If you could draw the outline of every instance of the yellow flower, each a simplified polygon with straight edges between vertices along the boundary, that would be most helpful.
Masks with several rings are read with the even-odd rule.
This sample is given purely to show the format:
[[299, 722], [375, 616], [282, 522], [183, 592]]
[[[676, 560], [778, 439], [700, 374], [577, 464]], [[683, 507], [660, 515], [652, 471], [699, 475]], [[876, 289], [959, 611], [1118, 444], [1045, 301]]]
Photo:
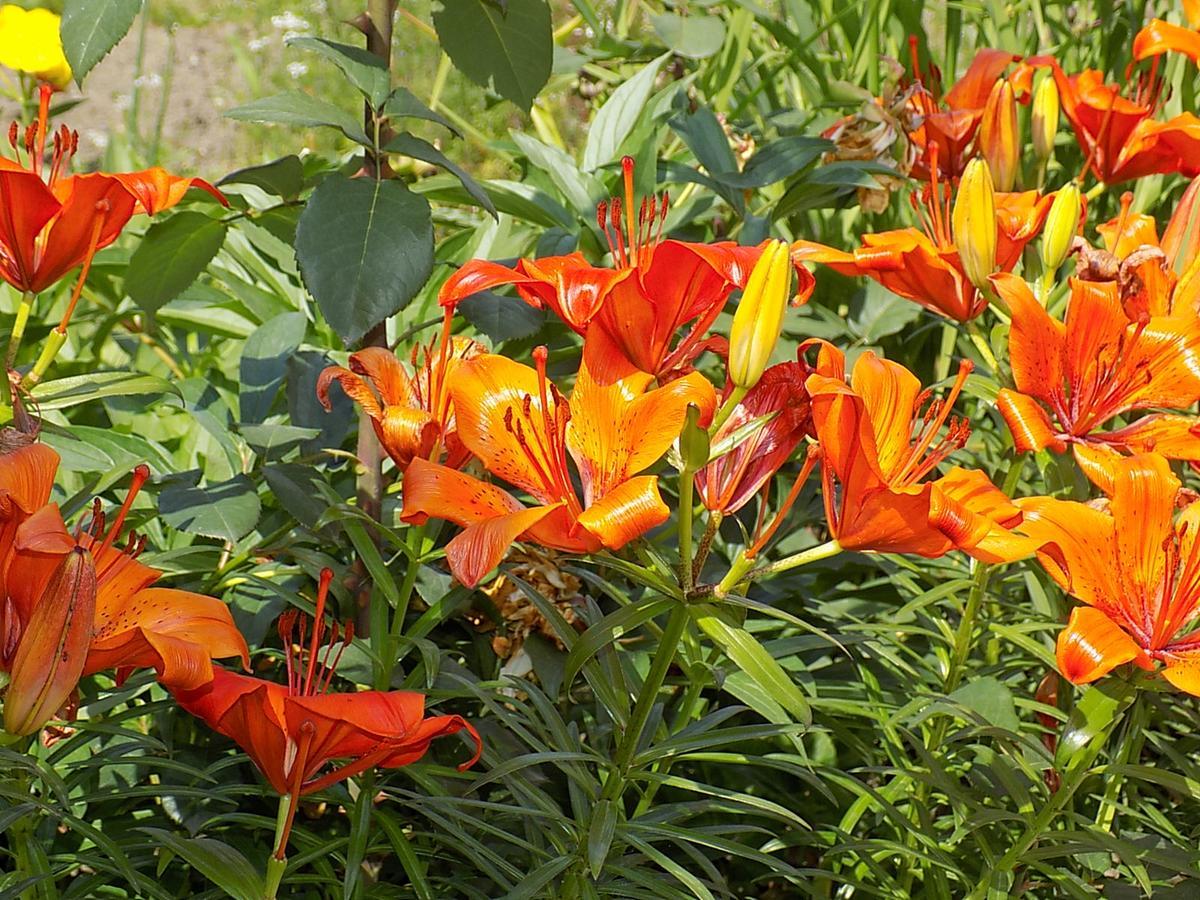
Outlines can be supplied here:
[[997, 224], [993, 181], [989, 167], [983, 159], [973, 159], [967, 166], [962, 176], [952, 212], [952, 231], [964, 273], [975, 286], [986, 293], [990, 290], [988, 277], [996, 271]]
[[765, 369], [781, 333], [791, 285], [790, 252], [787, 243], [775, 240], [766, 247], [752, 270], [735, 313], [731, 329], [728, 372], [731, 381], [738, 387], [747, 390], [755, 385]]
[[60, 34], [61, 17], [45, 9], [26, 10], [11, 4], [0, 7], [0, 64], [14, 70], [30, 74], [60, 90], [66, 87], [73, 75], [63, 50]]

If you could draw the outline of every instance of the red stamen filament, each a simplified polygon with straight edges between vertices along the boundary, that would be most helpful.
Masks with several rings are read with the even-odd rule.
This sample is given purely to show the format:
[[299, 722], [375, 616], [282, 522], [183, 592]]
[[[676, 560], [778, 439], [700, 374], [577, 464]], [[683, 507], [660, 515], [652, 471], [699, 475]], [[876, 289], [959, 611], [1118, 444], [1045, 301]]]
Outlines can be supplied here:
[[[112, 545], [119, 535], [128, 514], [136, 497], [149, 477], [150, 473], [148, 466], [141, 464], [134, 468], [131, 484], [124, 501], [105, 537], [104, 541], [94, 555], [99, 556]], [[102, 528], [104, 519], [102, 514], [99, 518]]]
[[926, 474], [953, 452], [964, 445], [971, 431], [965, 419], [951, 421], [948, 433], [935, 446], [934, 443], [973, 367], [969, 360], [963, 360], [960, 364], [958, 375], [947, 397], [940, 401], [934, 400], [925, 412], [923, 427], [909, 453], [889, 480], [892, 486], [897, 487], [918, 483]]

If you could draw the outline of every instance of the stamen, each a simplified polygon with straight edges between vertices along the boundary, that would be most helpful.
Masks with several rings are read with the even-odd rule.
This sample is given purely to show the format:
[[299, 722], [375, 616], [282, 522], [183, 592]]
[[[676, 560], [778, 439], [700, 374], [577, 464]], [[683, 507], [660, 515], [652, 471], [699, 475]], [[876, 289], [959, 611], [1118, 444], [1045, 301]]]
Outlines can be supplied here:
[[775, 515], [769, 527], [759, 535], [746, 552], [746, 559], [753, 559], [769, 542], [789, 513], [808, 478], [813, 468], [820, 458], [820, 451], [818, 445], [810, 445], [804, 463], [792, 486]]
[[323, 568], [320, 574], [315, 612], [313, 621], [311, 641], [308, 648], [308, 655], [307, 666], [303, 688], [303, 695], [310, 695], [317, 662], [317, 650], [324, 632], [324, 615], [328, 593], [333, 576], [332, 570], [328, 568]]
[[621, 160], [623, 175], [627, 234], [630, 245], [629, 250], [629, 265], [637, 266], [638, 261], [638, 249], [634, 215], [634, 159], [626, 154]]
[[66, 334], [68, 324], [79, 300], [95, 254], [98, 248], [99, 239], [111, 206], [108, 200], [101, 200], [96, 203], [95, 208], [97, 214], [93, 224], [88, 246], [77, 280], [67, 307], [58, 326], [54, 329], [61, 335]]
[[[133, 470], [131, 483], [124, 501], [104, 539], [103, 543], [94, 555], [98, 557], [111, 546], [119, 536], [122, 527], [135, 499], [150, 475], [149, 467], [144, 464], [140, 464]], [[103, 525], [103, 515], [99, 520]]]
[[942, 401], [934, 401], [926, 412], [922, 431], [903, 464], [889, 480], [895, 486], [915, 483], [954, 451], [964, 445], [970, 433], [970, 428], [965, 419], [951, 420], [947, 435], [934, 447], [933, 444], [960, 393], [974, 365], [968, 360], [963, 360], [960, 364], [958, 375], [948, 395]]

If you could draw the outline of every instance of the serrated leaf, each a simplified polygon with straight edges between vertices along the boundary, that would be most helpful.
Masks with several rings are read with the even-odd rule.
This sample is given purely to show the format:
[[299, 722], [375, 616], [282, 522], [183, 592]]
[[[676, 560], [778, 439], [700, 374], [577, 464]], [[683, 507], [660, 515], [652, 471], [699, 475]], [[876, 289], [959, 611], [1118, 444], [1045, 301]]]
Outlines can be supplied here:
[[545, 321], [545, 312], [531, 306], [519, 298], [486, 291], [472, 296], [460, 302], [457, 309], [474, 327], [483, 333], [495, 344], [505, 341], [531, 337], [540, 331]]
[[358, 340], [371, 328], [404, 308], [426, 282], [433, 268], [433, 231], [429, 203], [397, 181], [351, 178], [334, 174], [321, 183], [313, 193], [298, 223], [295, 252], [305, 285], [316, 300], [327, 322], [348, 345]]
[[490, 198], [478, 183], [463, 169], [447, 158], [443, 153], [430, 143], [409, 133], [401, 133], [393, 138], [385, 148], [386, 152], [406, 155], [445, 169], [454, 175], [473, 198], [491, 214], [493, 218], [497, 217], [496, 209]]
[[128, 32], [142, 5], [142, 0], [66, 0], [63, 7], [60, 31], [64, 51], [77, 84], [81, 85], [86, 76], [116, 45]]
[[667, 47], [680, 56], [695, 59], [707, 58], [717, 53], [722, 47], [725, 37], [725, 24], [718, 15], [697, 12], [686, 16], [673, 13], [664, 13], [650, 17], [655, 32]]
[[594, 117], [588, 129], [588, 135], [583, 154], [582, 167], [585, 171], [592, 171], [614, 160], [622, 145], [634, 128], [644, 108], [652, 93], [659, 70], [670, 54], [663, 54], [649, 63], [615, 89]]
[[171, 527], [189, 533], [236, 542], [255, 528], [261, 511], [261, 505], [254, 483], [245, 475], [238, 475], [226, 481], [201, 487], [175, 484], [165, 487], [159, 494], [159, 512], [164, 522]]
[[288, 40], [288, 45], [315, 52], [333, 62], [347, 78], [371, 103], [377, 109], [383, 106], [390, 92], [390, 72], [381, 58], [363, 48], [309, 36], [297, 36]]
[[32, 389], [31, 394], [39, 410], [44, 411], [64, 409], [108, 397], [120, 397], [145, 394], [150, 395], [180, 394], [178, 390], [171, 382], [156, 376], [133, 372], [112, 371], [98, 372], [41, 382]]
[[193, 868], [237, 900], [261, 900], [265, 893], [264, 881], [251, 863], [234, 847], [210, 838], [185, 838], [163, 829], [143, 827], [141, 831], [188, 862]]
[[124, 282], [125, 291], [144, 310], [153, 313], [191, 286], [220, 250], [227, 234], [227, 224], [196, 211], [183, 211], [151, 226], [144, 235], [130, 259]]
[[224, 116], [237, 120], [262, 123], [295, 125], [305, 127], [335, 127], [351, 140], [367, 146], [371, 143], [357, 117], [339, 107], [311, 95], [298, 91], [288, 91], [272, 96], [259, 99], [227, 111]]
[[491, 85], [497, 93], [526, 110], [530, 109], [535, 97], [550, 77], [553, 59], [553, 40], [550, 9], [545, 0], [507, 0], [503, 7], [480, 0], [442, 0], [442, 8], [432, 15], [441, 45], [457, 68], [475, 82], [485, 87]]
[[235, 184], [248, 184], [256, 186], [270, 194], [286, 199], [295, 199], [304, 187], [304, 175], [303, 164], [298, 156], [291, 154], [261, 165], [248, 167], [234, 171], [220, 180], [218, 185]]

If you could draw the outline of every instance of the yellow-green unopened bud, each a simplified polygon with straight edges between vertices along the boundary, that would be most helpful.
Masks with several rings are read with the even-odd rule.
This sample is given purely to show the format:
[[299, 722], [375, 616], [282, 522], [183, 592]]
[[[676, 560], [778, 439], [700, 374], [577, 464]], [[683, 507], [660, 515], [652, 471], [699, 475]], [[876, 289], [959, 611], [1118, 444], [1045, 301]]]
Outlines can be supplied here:
[[710, 441], [707, 429], [700, 426], [700, 408], [694, 404], [689, 404], [686, 413], [685, 423], [681, 431], [679, 444], [681, 457], [684, 469], [693, 472], [700, 470], [707, 464], [710, 452]]
[[1059, 124], [1060, 99], [1056, 83], [1051, 75], [1042, 79], [1035, 91], [1032, 103], [1031, 124], [1034, 151], [1039, 159], [1048, 160], [1053, 154], [1053, 148]]
[[736, 387], [747, 390], [757, 383], [768, 363], [781, 332], [791, 287], [791, 265], [789, 248], [786, 243], [777, 240], [768, 243], [751, 273], [735, 313], [730, 334], [729, 378]]
[[1056, 192], [1054, 199], [1047, 216], [1041, 239], [1040, 252], [1045, 274], [1053, 273], [1065, 261], [1079, 227], [1082, 210], [1081, 193], [1073, 181]]
[[964, 272], [971, 283], [984, 292], [990, 291], [988, 277], [996, 271], [997, 223], [993, 181], [987, 163], [981, 159], [973, 159], [967, 166], [962, 176], [952, 212], [952, 232]]

